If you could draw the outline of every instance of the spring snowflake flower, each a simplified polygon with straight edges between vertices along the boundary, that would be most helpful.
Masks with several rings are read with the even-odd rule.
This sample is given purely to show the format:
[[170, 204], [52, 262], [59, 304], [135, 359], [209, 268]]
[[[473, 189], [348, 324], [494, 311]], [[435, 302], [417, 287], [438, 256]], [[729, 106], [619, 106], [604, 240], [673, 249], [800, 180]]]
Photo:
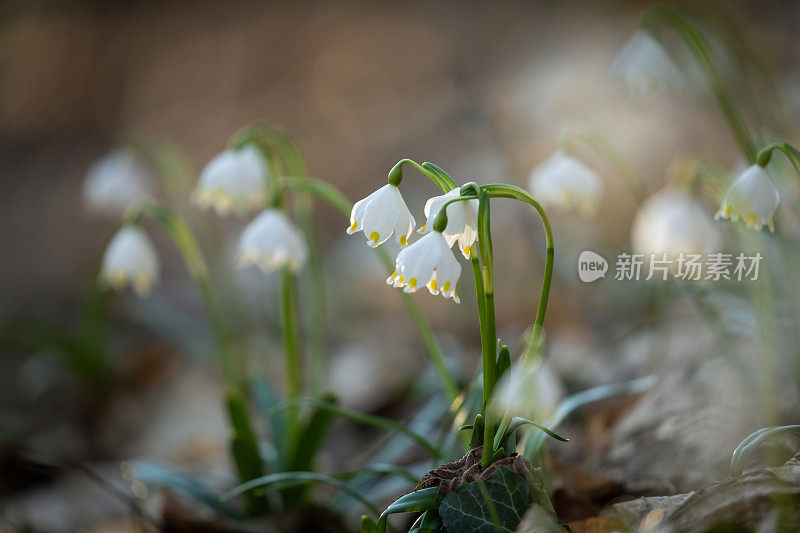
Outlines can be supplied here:
[[635, 215], [632, 226], [632, 245], [635, 251], [642, 253], [667, 254], [669, 259], [675, 260], [682, 254], [706, 254], [718, 251], [721, 243], [721, 235], [706, 209], [686, 192], [666, 188], [654, 194], [642, 203]]
[[159, 259], [152, 242], [144, 231], [139, 227], [127, 225], [120, 229], [110, 242], [104, 253], [100, 275], [101, 282], [119, 291], [125, 288], [129, 283], [139, 296], [145, 296], [159, 277]]
[[461, 265], [453, 254], [444, 235], [436, 231], [431, 231], [416, 242], [401, 250], [396, 259], [396, 271], [385, 281], [390, 285], [397, 287], [403, 287], [405, 293], [413, 293], [421, 287], [427, 287], [431, 294], [440, 294], [446, 298], [451, 298], [457, 303], [461, 302], [456, 292], [456, 285], [461, 273]]
[[240, 267], [256, 265], [265, 273], [273, 272], [286, 267], [295, 272], [299, 271], [305, 263], [307, 256], [307, 248], [301, 233], [282, 211], [274, 208], [264, 210], [244, 230], [240, 240], [237, 262]]
[[[450, 247], [457, 241], [460, 249], [465, 258], [469, 259], [471, 248], [478, 236], [477, 226], [478, 222], [478, 200], [469, 200], [451, 203], [447, 208], [447, 216], [448, 222], [443, 234]], [[423, 234], [431, 231], [435, 219], [444, 203], [460, 196], [460, 189], [456, 188], [445, 194], [431, 198], [425, 203], [424, 212], [428, 222], [417, 231]]]
[[684, 76], [678, 67], [670, 57], [656, 38], [644, 31], [639, 31], [627, 42], [614, 62], [613, 69], [621, 78], [629, 93], [635, 97], [648, 97], [662, 92], [673, 93], [678, 92], [682, 87], [685, 81]]
[[212, 207], [221, 215], [234, 211], [241, 213], [248, 212], [263, 206], [266, 200], [268, 170], [262, 154], [256, 146], [247, 145], [238, 150], [226, 150], [213, 158], [202, 170], [196, 187], [192, 194], [196, 203], [205, 209]]
[[575, 206], [584, 216], [591, 216], [596, 212], [603, 189], [602, 179], [593, 171], [578, 160], [562, 150], [558, 150], [532, 170], [529, 180], [530, 189], [534, 196], [544, 205], [552, 205], [566, 209]]
[[118, 216], [122, 214], [127, 208], [150, 198], [153, 179], [145, 164], [132, 152], [126, 149], [118, 149], [106, 155], [94, 163], [87, 172], [82, 190], [85, 205], [90, 211]]
[[730, 219], [735, 222], [742, 218], [748, 227], [759, 231], [765, 225], [769, 226], [770, 231], [774, 232], [773, 216], [780, 199], [779, 193], [772, 183], [769, 176], [764, 168], [757, 165], [751, 165], [744, 170], [728, 190], [714, 219]]
[[350, 221], [351, 225], [347, 230], [348, 235], [362, 230], [367, 238], [367, 244], [371, 247], [375, 247], [387, 241], [394, 232], [397, 241], [401, 246], [405, 247], [414, 228], [415, 221], [404, 201], [397, 185], [387, 184], [355, 204], [351, 212]]

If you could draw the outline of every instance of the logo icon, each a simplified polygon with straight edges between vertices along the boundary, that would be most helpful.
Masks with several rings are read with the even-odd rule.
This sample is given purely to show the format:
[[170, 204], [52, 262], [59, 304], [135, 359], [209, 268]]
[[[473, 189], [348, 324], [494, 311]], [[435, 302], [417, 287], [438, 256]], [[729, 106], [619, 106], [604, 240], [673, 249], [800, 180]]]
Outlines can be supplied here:
[[578, 260], [578, 274], [581, 281], [587, 283], [592, 282], [600, 278], [604, 278], [608, 268], [608, 263], [602, 256], [590, 250], [582, 251]]

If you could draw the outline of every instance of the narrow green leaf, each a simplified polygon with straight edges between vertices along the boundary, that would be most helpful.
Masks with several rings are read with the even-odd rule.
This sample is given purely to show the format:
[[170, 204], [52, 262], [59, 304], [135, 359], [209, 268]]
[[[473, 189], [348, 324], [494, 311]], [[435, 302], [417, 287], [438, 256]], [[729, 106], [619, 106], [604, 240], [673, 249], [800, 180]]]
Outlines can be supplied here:
[[380, 516], [377, 524], [378, 532], [385, 533], [387, 525], [388, 516], [393, 514], [424, 511], [435, 508], [438, 498], [438, 487], [433, 487], [412, 492], [402, 496], [393, 502]]
[[210, 508], [233, 518], [242, 518], [235, 510], [224, 502], [209, 488], [205, 484], [191, 476], [180, 473], [168, 467], [146, 462], [123, 463], [123, 470], [126, 475], [126, 479], [134, 478], [149, 486], [167, 487], [181, 493]]
[[225, 494], [222, 499], [227, 500], [241, 494], [257, 489], [263, 494], [295, 486], [311, 483], [323, 483], [328, 484], [348, 493], [360, 502], [376, 516], [380, 513], [377, 508], [359, 492], [354, 490], [344, 482], [330, 475], [313, 472], [280, 472], [253, 479], [236, 487]]
[[736, 476], [741, 475], [749, 458], [758, 446], [767, 439], [779, 433], [788, 431], [800, 434], [800, 425], [788, 425], [784, 426], [777, 426], [762, 428], [749, 435], [737, 446], [732, 455], [731, 459], [730, 468], [731, 476]]
[[497, 364], [497, 374], [496, 379], [500, 379], [510, 366], [510, 351], [507, 345], [502, 345], [499, 349]]
[[[648, 376], [623, 383], [594, 387], [569, 396], [564, 399], [545, 425], [550, 428], [556, 428], [566, 417], [579, 408], [590, 403], [618, 396], [641, 393], [650, 388], [658, 379], [654, 376]], [[541, 432], [527, 432], [524, 440], [523, 457], [534, 462], [547, 436]]]
[[[264, 476], [264, 468], [259, 449], [258, 441], [252, 428], [244, 401], [236, 392], [229, 392], [226, 398], [226, 405], [233, 432], [230, 445], [231, 452], [239, 480], [243, 482]], [[248, 515], [255, 516], [268, 512], [269, 505], [266, 497], [248, 493], [245, 498]]]
[[360, 528], [361, 533], [377, 533], [378, 529], [377, 530], [377, 525], [374, 520], [370, 519], [367, 515], [362, 515], [361, 520], [361, 530]]
[[443, 528], [442, 521], [437, 509], [431, 509], [424, 512], [414, 523], [408, 533], [447, 533]]
[[[323, 442], [335, 413], [328, 409], [315, 407], [308, 419], [308, 423], [302, 431], [292, 458], [290, 462], [290, 469], [297, 471], [313, 471], [314, 460]], [[329, 394], [319, 399], [326, 404], [336, 405], [334, 396]]]
[[475, 420], [473, 424], [473, 430], [470, 443], [471, 447], [475, 447], [481, 441], [483, 437], [484, 427], [484, 416], [480, 413], [476, 415]]
[[495, 441], [495, 449], [500, 448], [507, 439], [522, 425], [531, 425], [535, 427], [555, 439], [563, 442], [567, 442], [570, 440], [559, 435], [544, 426], [525, 418], [519, 417], [512, 417], [509, 422], [503, 433], [499, 432], [496, 434]]
[[250, 387], [254, 400], [255, 405], [269, 429], [270, 437], [277, 452], [279, 461], [283, 470], [289, 470], [289, 454], [287, 437], [289, 433], [287, 429], [286, 412], [274, 408], [280, 404], [280, 399], [268, 381], [261, 377], [255, 377], [250, 382]]
[[327, 402], [322, 401], [314, 398], [298, 398], [298, 399], [284, 403], [274, 409], [284, 409], [299, 405], [305, 405], [312, 406], [318, 409], [326, 410], [332, 413], [346, 418], [358, 423], [371, 426], [400, 434], [414, 441], [431, 453], [434, 458], [439, 458], [443, 455], [440, 450], [427, 439], [421, 435], [410, 430], [401, 424], [385, 418], [355, 411]]

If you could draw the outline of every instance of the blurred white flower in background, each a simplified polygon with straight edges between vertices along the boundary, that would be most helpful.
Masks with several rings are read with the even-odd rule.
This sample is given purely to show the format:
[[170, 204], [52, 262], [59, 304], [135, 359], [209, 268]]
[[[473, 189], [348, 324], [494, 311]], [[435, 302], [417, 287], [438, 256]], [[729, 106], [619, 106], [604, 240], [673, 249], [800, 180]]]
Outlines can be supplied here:
[[415, 221], [408, 208], [397, 186], [391, 184], [387, 184], [363, 199], [356, 202], [351, 211], [350, 226], [347, 230], [348, 235], [362, 230], [367, 238], [367, 244], [371, 247], [375, 247], [387, 241], [394, 232], [397, 242], [402, 246], [406, 246], [415, 225]]
[[[457, 201], [448, 206], [446, 212], [448, 222], [443, 234], [450, 247], [457, 241], [464, 257], [470, 259], [470, 248], [477, 239], [478, 235], [477, 229], [478, 219], [478, 200]], [[460, 196], [460, 188], [457, 187], [446, 194], [429, 198], [424, 207], [424, 213], [427, 219], [426, 224], [417, 231], [424, 234], [431, 231], [435, 219], [444, 203]]]
[[751, 165], [744, 170], [729, 188], [715, 217], [717, 219], [729, 219], [733, 221], [744, 220], [748, 227], [759, 231], [765, 224], [774, 233], [774, 226], [773, 217], [780, 200], [780, 194], [773, 185], [769, 176], [764, 168], [757, 165]]
[[150, 239], [144, 231], [137, 226], [126, 225], [120, 229], [110, 242], [104, 253], [100, 275], [101, 282], [119, 291], [130, 285], [139, 296], [143, 296], [147, 294], [159, 277], [159, 261], [157, 253]]
[[585, 216], [592, 216], [597, 210], [603, 189], [603, 182], [599, 175], [563, 150], [558, 150], [534, 168], [529, 176], [529, 187], [534, 197], [544, 205], [567, 209], [574, 207]]
[[644, 31], [638, 31], [624, 46], [614, 62], [612, 68], [619, 77], [632, 97], [649, 97], [659, 93], [677, 93], [685, 83], [685, 77], [678, 67], [670, 57], [656, 38]]
[[668, 258], [674, 260], [681, 254], [703, 254], [718, 251], [721, 243], [721, 235], [708, 210], [687, 192], [670, 188], [665, 188], [655, 193], [642, 203], [635, 215], [632, 225], [632, 246], [636, 252], [648, 254], [667, 254]]
[[492, 410], [497, 413], [523, 417], [534, 421], [543, 423], [554, 413], [565, 393], [565, 389], [560, 379], [543, 358], [532, 361], [515, 363], [504, 373], [499, 382], [492, 401]]
[[237, 262], [240, 267], [256, 265], [265, 273], [273, 272], [285, 267], [295, 272], [299, 271], [303, 266], [307, 257], [307, 248], [302, 234], [281, 210], [272, 208], [263, 211], [245, 228], [240, 239]]
[[427, 287], [431, 294], [440, 294], [446, 298], [451, 298], [457, 303], [461, 302], [456, 292], [456, 285], [461, 273], [461, 265], [453, 254], [443, 234], [436, 231], [432, 231], [406, 248], [402, 249], [396, 258], [396, 270], [385, 282], [396, 287], [404, 287], [404, 292], [413, 293], [421, 287]]
[[203, 168], [192, 196], [195, 202], [204, 209], [213, 207], [220, 216], [233, 211], [241, 214], [261, 208], [266, 203], [268, 170], [265, 160], [259, 149], [253, 145], [247, 145], [237, 150], [226, 150], [216, 156]]
[[121, 148], [111, 152], [92, 164], [87, 172], [83, 185], [83, 195], [84, 203], [89, 211], [116, 216], [120, 216], [129, 207], [150, 198], [153, 192], [153, 177], [145, 164], [131, 150]]

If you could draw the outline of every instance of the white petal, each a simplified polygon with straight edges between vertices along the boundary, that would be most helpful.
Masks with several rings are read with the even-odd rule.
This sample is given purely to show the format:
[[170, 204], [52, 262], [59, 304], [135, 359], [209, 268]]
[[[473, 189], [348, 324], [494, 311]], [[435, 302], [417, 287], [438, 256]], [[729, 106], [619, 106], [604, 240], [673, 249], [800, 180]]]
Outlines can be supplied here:
[[365, 207], [363, 226], [363, 231], [367, 238], [369, 247], [375, 247], [383, 243], [392, 235], [400, 213], [401, 206], [406, 206], [397, 187], [388, 184], [377, 191], [377, 192]]
[[745, 169], [729, 189], [717, 214], [718, 218], [730, 218], [735, 221], [742, 218], [748, 226], [759, 230], [764, 224], [773, 230], [773, 224], [772, 220], [780, 199], [779, 193], [772, 183], [765, 169], [756, 165], [752, 165]]
[[398, 275], [395, 281], [395, 286], [403, 286], [406, 292], [414, 292], [420, 288], [426, 286], [433, 276], [434, 269], [439, 261], [441, 256], [443, 239], [440, 233], [431, 232], [409, 246], [401, 250], [396, 259], [396, 270]]
[[153, 185], [153, 178], [146, 166], [133, 152], [125, 149], [119, 149], [108, 154], [93, 164], [87, 172], [83, 187], [83, 199], [88, 210], [119, 216], [129, 207], [151, 197]]
[[352, 234], [362, 230], [363, 226], [364, 213], [369, 202], [382, 190], [380, 189], [375, 191], [366, 197], [356, 202], [351, 210], [350, 221], [350, 225], [347, 231], [348, 234]]
[[196, 187], [192, 195], [194, 200], [203, 208], [212, 207], [221, 215], [233, 210], [241, 213], [260, 207], [265, 202], [268, 172], [263, 156], [257, 147], [249, 144], [238, 150], [227, 150], [214, 157], [202, 170]]
[[555, 206], [566, 209], [577, 207], [590, 213], [598, 205], [603, 187], [602, 179], [594, 172], [578, 160], [561, 150], [558, 150], [532, 170], [529, 180], [530, 189], [534, 196], [544, 205]]
[[100, 277], [102, 281], [119, 290], [130, 284], [141, 295], [147, 293], [152, 285], [158, 280], [160, 267], [158, 257], [154, 247], [148, 236], [141, 228], [127, 225], [120, 229], [110, 242], [104, 253]]
[[273, 272], [284, 267], [297, 271], [301, 269], [307, 258], [307, 248], [302, 234], [281, 210], [271, 208], [264, 211], [247, 226], [241, 235], [237, 261], [240, 266], [256, 265], [266, 273]]
[[681, 89], [685, 81], [685, 77], [657, 40], [647, 32], [639, 31], [624, 46], [613, 65], [613, 69], [620, 77], [631, 95], [635, 97], [645, 97], [662, 92], [676, 92]]

